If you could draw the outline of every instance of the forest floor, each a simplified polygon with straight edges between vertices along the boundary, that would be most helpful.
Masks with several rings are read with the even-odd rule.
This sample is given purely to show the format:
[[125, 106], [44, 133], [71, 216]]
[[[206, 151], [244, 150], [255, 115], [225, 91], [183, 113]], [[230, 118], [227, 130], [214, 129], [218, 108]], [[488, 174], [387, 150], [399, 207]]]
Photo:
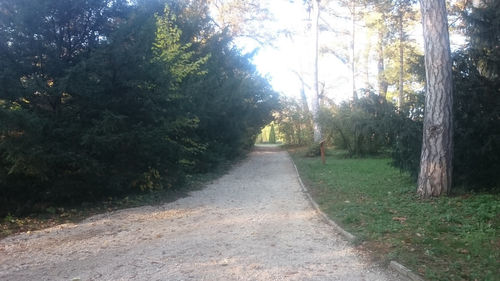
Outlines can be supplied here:
[[0, 280], [348, 280], [399, 280], [394, 274], [376, 265], [336, 233], [316, 212], [301, 189], [291, 160], [287, 153], [277, 149], [257, 148], [248, 158], [235, 166], [224, 176], [207, 185], [204, 189], [191, 192], [187, 197], [157, 206], [149, 206], [126, 209], [93, 216], [78, 223], [69, 223], [37, 231], [20, 233], [0, 240]]

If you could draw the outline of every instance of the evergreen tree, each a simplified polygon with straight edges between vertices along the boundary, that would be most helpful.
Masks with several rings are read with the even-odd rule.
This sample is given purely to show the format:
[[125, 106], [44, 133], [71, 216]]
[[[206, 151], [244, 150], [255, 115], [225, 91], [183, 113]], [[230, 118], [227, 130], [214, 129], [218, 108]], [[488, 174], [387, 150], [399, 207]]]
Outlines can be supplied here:
[[454, 87], [455, 91], [454, 106], [455, 150], [454, 159], [455, 182], [473, 189], [498, 188], [500, 181], [500, 176], [498, 172], [500, 168], [500, 61], [500, 1], [482, 1], [482, 5], [474, 6], [468, 5], [461, 16], [464, 23], [463, 30], [467, 38], [467, 46], [454, 55]]
[[163, 1], [147, 1], [142, 5], [130, 5], [125, 1], [60, 1], [43, 1], [1, 1], [0, 9], [6, 16], [0, 18], [0, 115], [0, 213], [29, 211], [47, 204], [71, 204], [148, 190], [178, 187], [185, 174], [208, 170], [221, 161], [241, 154], [252, 145], [261, 128], [272, 120], [272, 111], [277, 108], [277, 98], [267, 81], [260, 77], [249, 59], [231, 46], [231, 37], [214, 31], [212, 20], [206, 16], [208, 7], [202, 2], [188, 2], [167, 1], [170, 5], [165, 6]]

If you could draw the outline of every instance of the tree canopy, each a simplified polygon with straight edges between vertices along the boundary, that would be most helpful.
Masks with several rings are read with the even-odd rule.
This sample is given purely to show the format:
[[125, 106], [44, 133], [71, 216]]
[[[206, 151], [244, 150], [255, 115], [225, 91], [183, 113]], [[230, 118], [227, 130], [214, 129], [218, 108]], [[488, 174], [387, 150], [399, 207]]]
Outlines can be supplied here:
[[8, 1], [0, 2], [0, 207], [0, 213], [29, 211], [49, 204], [76, 203], [155, 189], [174, 188], [183, 181], [185, 174], [209, 170], [223, 160], [235, 157], [250, 147], [263, 126], [272, 120], [272, 111], [278, 108], [277, 95], [265, 79], [259, 76], [248, 55], [243, 55], [231, 43], [232, 37], [215, 29], [205, 2], [145, 1], [131, 5], [128, 1], [110, 0], [74, 1]]

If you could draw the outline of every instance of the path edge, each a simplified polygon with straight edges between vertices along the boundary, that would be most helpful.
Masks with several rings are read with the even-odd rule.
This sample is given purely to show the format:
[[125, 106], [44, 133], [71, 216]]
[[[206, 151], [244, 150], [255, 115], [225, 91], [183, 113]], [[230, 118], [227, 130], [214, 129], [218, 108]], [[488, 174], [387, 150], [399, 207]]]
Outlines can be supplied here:
[[[306, 196], [308, 200], [315, 210], [326, 223], [330, 225], [347, 240], [352, 243], [357, 240], [356, 236], [348, 232], [341, 227], [334, 221], [327, 216], [320, 208], [319, 206], [314, 200], [310, 194], [309, 190], [303, 182], [298, 171], [298, 169], [289, 153], [287, 153], [294, 167], [299, 184], [300, 184], [301, 190]], [[397, 272], [400, 276], [409, 281], [425, 281], [425, 280], [408, 268], [401, 264], [393, 260], [389, 262], [388, 268]]]
[[290, 155], [289, 156], [291, 161], [294, 167], [298, 181], [301, 187], [301, 191], [304, 193], [315, 210], [322, 218], [328, 224], [334, 227], [337, 232], [341, 234], [344, 238], [350, 242], [354, 242], [357, 238], [353, 235], [350, 233], [346, 231], [335, 222], [331, 219], [321, 210], [319, 206], [314, 200], [310, 194], [309, 190], [307, 188], [303, 182], [298, 171], [297, 167], [294, 162]]

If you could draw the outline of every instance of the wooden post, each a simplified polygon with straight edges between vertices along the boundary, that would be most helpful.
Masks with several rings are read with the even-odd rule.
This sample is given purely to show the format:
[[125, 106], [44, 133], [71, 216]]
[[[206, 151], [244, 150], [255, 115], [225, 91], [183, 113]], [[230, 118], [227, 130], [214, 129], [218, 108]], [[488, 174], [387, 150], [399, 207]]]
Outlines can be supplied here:
[[324, 166], [325, 162], [325, 144], [326, 140], [324, 140], [320, 142], [320, 146], [321, 156], [322, 163]]

